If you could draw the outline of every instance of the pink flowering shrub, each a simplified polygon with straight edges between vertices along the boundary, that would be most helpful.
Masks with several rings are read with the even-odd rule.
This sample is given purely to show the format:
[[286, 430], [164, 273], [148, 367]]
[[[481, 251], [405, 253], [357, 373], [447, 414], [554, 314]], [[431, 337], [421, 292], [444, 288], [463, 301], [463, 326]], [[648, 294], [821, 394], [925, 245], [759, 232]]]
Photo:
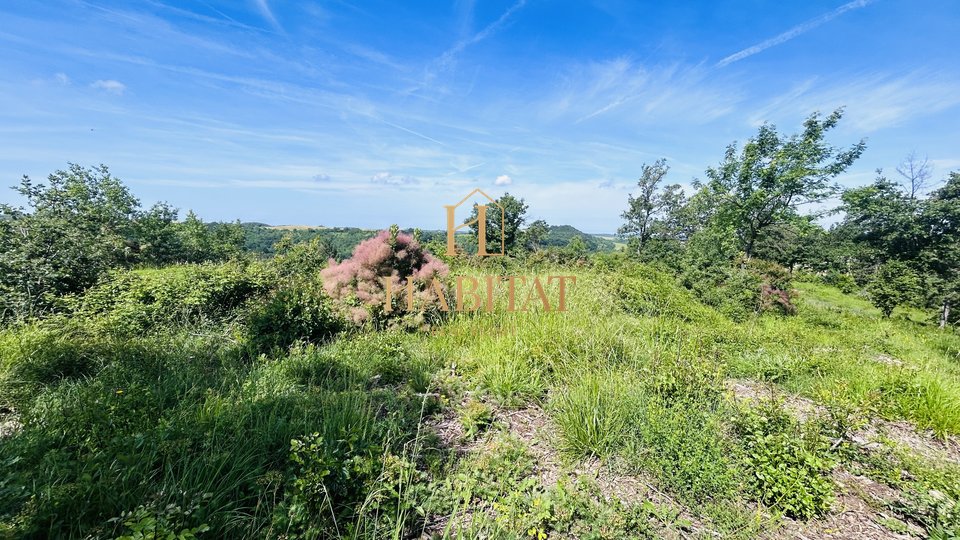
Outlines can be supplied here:
[[[326, 293], [346, 311], [349, 318], [358, 325], [369, 322], [380, 323], [392, 316], [417, 315], [422, 320], [423, 312], [435, 309], [439, 302], [436, 292], [431, 285], [432, 279], [445, 277], [449, 271], [447, 265], [424, 250], [412, 236], [400, 232], [395, 224], [389, 231], [382, 231], [373, 238], [361, 242], [354, 250], [352, 257], [338, 264], [333, 259], [321, 273]], [[406, 287], [411, 281], [414, 288], [414, 313], [406, 313]], [[386, 291], [384, 282], [386, 277], [391, 282], [391, 312], [385, 312]]]

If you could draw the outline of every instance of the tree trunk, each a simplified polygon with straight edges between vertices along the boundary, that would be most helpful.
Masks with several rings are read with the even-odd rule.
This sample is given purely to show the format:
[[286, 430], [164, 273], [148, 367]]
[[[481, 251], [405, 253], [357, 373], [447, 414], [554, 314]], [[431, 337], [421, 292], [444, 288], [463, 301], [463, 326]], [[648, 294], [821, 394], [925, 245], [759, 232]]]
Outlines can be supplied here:
[[949, 301], [944, 301], [941, 316], [939, 328], [942, 329], [946, 328], [949, 320], [950, 312], [950, 305]]

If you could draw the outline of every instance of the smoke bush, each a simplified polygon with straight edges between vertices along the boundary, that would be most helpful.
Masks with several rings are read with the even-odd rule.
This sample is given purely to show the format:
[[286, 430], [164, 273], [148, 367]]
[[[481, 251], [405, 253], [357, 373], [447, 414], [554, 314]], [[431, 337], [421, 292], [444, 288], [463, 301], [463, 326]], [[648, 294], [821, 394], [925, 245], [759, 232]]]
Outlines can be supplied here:
[[[445, 264], [422, 248], [412, 236], [400, 232], [395, 224], [391, 229], [382, 231], [374, 237], [360, 243], [354, 250], [352, 257], [338, 264], [331, 259], [328, 267], [321, 272], [326, 293], [348, 311], [348, 317], [357, 324], [382, 321], [388, 314], [383, 309], [386, 295], [384, 283], [385, 278], [390, 280], [392, 293], [391, 304], [399, 306], [403, 302], [407, 284], [413, 282], [415, 304], [421, 314], [437, 305], [438, 299], [431, 285], [432, 279], [446, 276], [450, 270]], [[401, 309], [392, 313], [404, 313]]]

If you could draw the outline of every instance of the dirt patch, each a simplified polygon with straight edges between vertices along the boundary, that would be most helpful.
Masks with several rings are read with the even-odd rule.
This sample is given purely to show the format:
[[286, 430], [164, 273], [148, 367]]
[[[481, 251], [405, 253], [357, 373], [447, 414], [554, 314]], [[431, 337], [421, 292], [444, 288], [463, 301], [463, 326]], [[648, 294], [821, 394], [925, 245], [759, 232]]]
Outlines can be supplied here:
[[[960, 463], [960, 439], [954, 436], [939, 438], [933, 432], [921, 430], [906, 420], [891, 421], [873, 417], [864, 427], [850, 434], [849, 440], [866, 450], [875, 450], [881, 448], [884, 442], [892, 442], [897, 446], [927, 460]], [[826, 408], [809, 399], [785, 392], [774, 385], [750, 380], [739, 379], [728, 381], [728, 388], [737, 400], [757, 400], [782, 399], [785, 409], [803, 422], [828, 413]]]
[[873, 361], [883, 364], [891, 366], [902, 366], [903, 362], [900, 360], [891, 356], [884, 354], [879, 354], [872, 357]]
[[[534, 474], [546, 490], [555, 487], [562, 479], [571, 482], [581, 479], [589, 480], [598, 488], [599, 496], [608, 501], [616, 500], [628, 505], [638, 504], [648, 500], [661, 507], [671, 508], [678, 512], [680, 519], [691, 524], [688, 532], [670, 527], [659, 531], [661, 537], [681, 539], [696, 536], [715, 536], [703, 522], [695, 517], [692, 512], [658, 489], [652, 479], [643, 475], [623, 473], [622, 467], [593, 458], [572, 462], [563, 458], [557, 449], [558, 433], [556, 427], [541, 406], [534, 404], [515, 409], [494, 407], [494, 419], [493, 426], [488, 433], [473, 440], [466, 440], [462, 425], [453, 410], [448, 410], [443, 417], [436, 420], [432, 427], [446, 447], [452, 449], [459, 458], [469, 453], [482, 450], [483, 446], [499, 433], [506, 433], [522, 441], [535, 462]], [[463, 530], [474, 517], [470, 510], [454, 518], [453, 530]], [[429, 532], [435, 533], [450, 525], [448, 517], [440, 517], [429, 527]]]
[[0, 411], [0, 438], [11, 436], [22, 429], [22, 425], [19, 420], [19, 415], [17, 415], [15, 411], [5, 408]]
[[[884, 511], [885, 506], [899, 497], [898, 491], [864, 477], [853, 475], [842, 469], [837, 469], [832, 476], [837, 486], [837, 497], [829, 514], [820, 519], [807, 522], [801, 522], [785, 518], [781, 527], [770, 535], [771, 538], [785, 538], [806, 540], [851, 538], [874, 539], [908, 539], [923, 535], [925, 531], [914, 525], [909, 525], [894, 518]], [[890, 529], [892, 528], [903, 527], [901, 533]]]
[[[603, 462], [595, 457], [575, 462], [565, 462], [556, 449], [558, 434], [555, 426], [545, 411], [537, 405], [531, 405], [521, 409], [498, 411], [497, 416], [505, 421], [507, 432], [525, 442], [536, 463], [536, 472], [546, 489], [555, 486], [561, 478], [573, 481], [582, 478], [592, 481], [597, 487], [601, 496], [607, 501], [617, 500], [628, 506], [650, 501], [659, 506], [672, 508], [679, 512], [679, 518], [690, 524], [691, 535], [712, 534], [704, 523], [695, 517], [691, 511], [655, 487], [655, 481], [644, 475], [624, 473], [616, 464]], [[659, 531], [663, 538], [687, 538], [683, 531], [671, 528]]]

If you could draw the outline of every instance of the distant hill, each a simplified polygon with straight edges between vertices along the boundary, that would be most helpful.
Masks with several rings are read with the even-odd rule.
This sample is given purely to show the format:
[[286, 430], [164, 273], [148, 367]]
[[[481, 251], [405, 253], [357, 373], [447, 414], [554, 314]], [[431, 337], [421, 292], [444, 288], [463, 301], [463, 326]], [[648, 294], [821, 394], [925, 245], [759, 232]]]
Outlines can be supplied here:
[[322, 235], [325, 241], [331, 245], [335, 251], [338, 259], [348, 257], [356, 245], [362, 241], [375, 235], [377, 231], [348, 227], [333, 228], [306, 226], [272, 226], [260, 223], [242, 223], [246, 236], [246, 250], [263, 255], [274, 255], [274, 245], [286, 235], [292, 236], [295, 243], [305, 242]]
[[576, 236], [581, 236], [590, 251], [613, 251], [615, 248], [615, 243], [599, 236], [583, 232], [570, 225], [556, 225], [549, 227], [549, 231], [544, 243], [545, 246], [558, 247], [564, 247]]
[[[274, 244], [286, 235], [291, 235], [295, 243], [306, 242], [320, 235], [335, 249], [337, 259], [349, 257], [357, 244], [366, 239], [373, 237], [378, 231], [353, 227], [331, 227], [300, 225], [289, 225], [275, 226], [254, 222], [241, 223], [246, 233], [246, 249], [251, 252], [263, 255], [274, 255]], [[549, 226], [549, 231], [543, 245], [550, 247], [564, 247], [576, 236], [581, 236], [590, 251], [611, 251], [615, 249], [615, 243], [595, 235], [583, 232], [569, 225]], [[423, 231], [423, 237], [425, 241], [435, 238], [442, 240], [445, 235], [445, 231]]]

